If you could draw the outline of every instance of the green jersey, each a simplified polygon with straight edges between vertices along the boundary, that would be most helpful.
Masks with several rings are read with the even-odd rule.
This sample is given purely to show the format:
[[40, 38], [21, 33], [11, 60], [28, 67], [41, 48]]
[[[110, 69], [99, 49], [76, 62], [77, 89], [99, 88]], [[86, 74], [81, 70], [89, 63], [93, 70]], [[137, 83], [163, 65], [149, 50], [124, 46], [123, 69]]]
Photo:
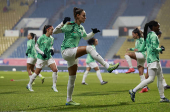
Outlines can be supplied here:
[[140, 50], [137, 51], [139, 51], [145, 48], [146, 46], [147, 52], [147, 63], [151, 63], [157, 61], [159, 61], [159, 53], [161, 50], [161, 48], [159, 48], [159, 41], [158, 37], [155, 32], [152, 31], [148, 33], [146, 41], [145, 41]]
[[[87, 54], [86, 63], [88, 64], [92, 62], [96, 62], [95, 61], [91, 55], [89, 54]], [[92, 45], [94, 48], [96, 50], [95, 46], [93, 45]]]
[[[130, 48], [131, 51], [134, 51], [134, 49], [139, 49], [143, 46], [141, 45], [144, 44], [144, 38], [140, 37], [142, 38], [136, 39], [135, 46], [135, 48]], [[137, 52], [141, 52], [144, 56], [146, 59], [146, 49], [142, 49], [141, 51], [137, 51]]]
[[42, 36], [38, 38], [37, 43], [39, 47], [40, 50], [44, 52], [44, 54], [48, 57], [44, 59], [41, 54], [38, 53], [37, 59], [38, 58], [43, 60], [47, 60], [51, 58], [52, 56], [51, 57], [51, 52], [50, 51], [52, 47], [54, 42], [54, 38], [52, 36], [48, 37], [44, 34]]
[[31, 39], [27, 41], [27, 48], [26, 53], [28, 54], [28, 58], [32, 58], [36, 59], [37, 57], [37, 53], [35, 49], [35, 41]]
[[61, 29], [62, 33], [65, 33], [63, 43], [62, 41], [61, 50], [62, 52], [64, 49], [77, 47], [81, 38], [84, 37], [88, 36], [87, 35], [87, 34], [83, 26], [81, 25], [79, 25], [74, 22], [72, 22], [65, 24]]

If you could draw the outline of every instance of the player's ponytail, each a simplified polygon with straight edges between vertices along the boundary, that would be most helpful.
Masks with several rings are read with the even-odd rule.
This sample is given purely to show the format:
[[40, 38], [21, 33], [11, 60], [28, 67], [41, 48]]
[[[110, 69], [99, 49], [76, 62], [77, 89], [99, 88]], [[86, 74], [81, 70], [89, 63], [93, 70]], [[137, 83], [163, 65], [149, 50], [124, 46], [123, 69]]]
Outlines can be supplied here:
[[94, 45], [95, 41], [95, 38], [93, 37], [94, 38], [91, 38], [86, 42], [90, 45]]
[[35, 42], [36, 44], [37, 38], [36, 34], [32, 33], [30, 33], [30, 34], [32, 38]]
[[78, 13], [80, 15], [83, 10], [84, 12], [84, 10], [80, 8], [74, 7], [73, 12], [75, 21]]
[[43, 29], [43, 34], [46, 34], [47, 30], [51, 27], [53, 26], [51, 25], [45, 25]]
[[146, 23], [144, 27], [144, 39], [146, 42], [148, 28], [149, 24], [150, 23]]

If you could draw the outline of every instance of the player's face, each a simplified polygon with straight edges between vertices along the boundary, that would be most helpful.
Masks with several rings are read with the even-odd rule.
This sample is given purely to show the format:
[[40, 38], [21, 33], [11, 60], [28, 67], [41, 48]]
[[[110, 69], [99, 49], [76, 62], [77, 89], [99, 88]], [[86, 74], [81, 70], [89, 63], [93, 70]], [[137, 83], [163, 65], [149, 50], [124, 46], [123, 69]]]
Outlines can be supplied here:
[[98, 45], [98, 39], [95, 39], [94, 45]]
[[82, 11], [80, 15], [78, 13], [77, 17], [80, 22], [80, 23], [84, 23], [86, 19], [86, 12], [84, 11]]
[[159, 22], [157, 26], [153, 26], [154, 33], [155, 32], [159, 32], [160, 30], [160, 25]]
[[52, 26], [50, 29], [49, 28], [47, 32], [48, 32], [51, 36], [53, 33], [54, 28]]
[[132, 35], [134, 39], [136, 39], [138, 34], [133, 32], [132, 31]]
[[32, 39], [30, 32], [27, 36], [27, 37], [29, 40]]

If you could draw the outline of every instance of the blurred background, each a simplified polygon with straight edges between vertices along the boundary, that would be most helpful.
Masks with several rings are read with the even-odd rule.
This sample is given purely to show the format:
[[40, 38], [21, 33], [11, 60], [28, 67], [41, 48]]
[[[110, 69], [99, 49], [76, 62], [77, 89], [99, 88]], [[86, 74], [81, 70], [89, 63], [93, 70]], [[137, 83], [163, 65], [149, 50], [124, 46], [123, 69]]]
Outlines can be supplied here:
[[[15, 66], [26, 66], [26, 58], [25, 51], [26, 53], [27, 43], [28, 39], [26, 37], [28, 33], [32, 32], [37, 34], [37, 36], [41, 36], [44, 25], [49, 24], [55, 27], [66, 17], [71, 17], [71, 20], [74, 21], [73, 12], [73, 8], [76, 7], [84, 9], [86, 12], [86, 21], [83, 25], [87, 33], [91, 32], [91, 28], [98, 28], [101, 32], [94, 36], [99, 40], [99, 44], [96, 48], [100, 55], [104, 58], [110, 63], [120, 62], [120, 67], [127, 67], [127, 63], [125, 62], [124, 57], [127, 48], [135, 47], [135, 41], [132, 37], [132, 30], [137, 27], [143, 30], [145, 24], [151, 20], [155, 20], [159, 22], [161, 26], [162, 35], [160, 41], [160, 45], [164, 45], [166, 49], [164, 53], [160, 55], [161, 63], [164, 68], [170, 68], [170, 16], [170, 0], [0, 0], [0, 62], [1, 68], [6, 65]], [[55, 38], [54, 43], [55, 55], [53, 56], [56, 60], [57, 66], [66, 66], [67, 63], [62, 59], [60, 51], [60, 47], [62, 42], [64, 38], [63, 34], [52, 35]], [[80, 58], [79, 62], [79, 66], [84, 66], [86, 65], [85, 61], [86, 55]], [[82, 39], [79, 44], [80, 46], [88, 45], [86, 41]], [[133, 66], [136, 66], [136, 61], [133, 61]]]

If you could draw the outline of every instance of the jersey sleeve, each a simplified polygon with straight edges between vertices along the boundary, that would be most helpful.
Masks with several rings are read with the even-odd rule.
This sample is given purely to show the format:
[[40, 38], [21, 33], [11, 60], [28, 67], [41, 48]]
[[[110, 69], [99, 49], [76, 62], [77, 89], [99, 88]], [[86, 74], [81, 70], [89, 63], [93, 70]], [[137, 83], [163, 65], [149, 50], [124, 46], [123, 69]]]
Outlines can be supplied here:
[[87, 37], [87, 34], [83, 26], [82, 25], [83, 30], [83, 34], [82, 37]]
[[130, 51], [134, 51], [135, 48], [130, 48]]
[[161, 49], [162, 48], [157, 47], [157, 44], [158, 38], [159, 37], [156, 36], [152, 37], [151, 44], [152, 51], [159, 51], [160, 53]]
[[65, 33], [71, 31], [73, 29], [73, 25], [69, 25], [68, 23], [64, 25], [61, 29], [62, 33]]
[[39, 46], [42, 40], [40, 36], [37, 41], [37, 43]]
[[31, 42], [29, 40], [27, 43], [27, 48], [26, 53], [29, 53], [31, 50]]

